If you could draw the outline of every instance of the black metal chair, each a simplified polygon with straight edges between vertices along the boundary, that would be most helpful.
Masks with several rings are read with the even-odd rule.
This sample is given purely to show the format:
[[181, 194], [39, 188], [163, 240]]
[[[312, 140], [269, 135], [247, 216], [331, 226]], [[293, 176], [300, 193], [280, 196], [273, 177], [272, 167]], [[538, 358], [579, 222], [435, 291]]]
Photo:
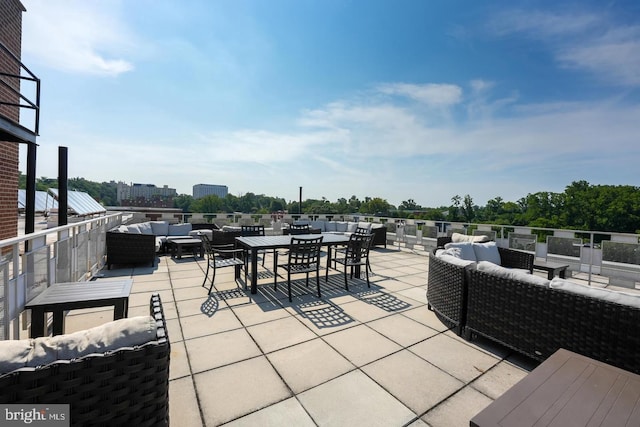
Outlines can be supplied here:
[[274, 273], [274, 289], [277, 289], [277, 269], [280, 268], [287, 270], [287, 281], [289, 302], [292, 302], [291, 285], [291, 274], [306, 273], [306, 284], [308, 287], [309, 281], [309, 273], [316, 271], [317, 290], [319, 299], [321, 297], [319, 276], [320, 260], [320, 253], [323, 237], [321, 237], [305, 238], [292, 237], [287, 256], [287, 262], [280, 264], [277, 263], [278, 252], [274, 252], [276, 270]]
[[[355, 233], [351, 235], [344, 254], [344, 257], [340, 257], [336, 254], [335, 262], [344, 266], [344, 278], [346, 291], [348, 288], [348, 280], [347, 276], [349, 271], [350, 277], [353, 278], [355, 268], [364, 266], [366, 277], [367, 286], [370, 287], [369, 274], [370, 267], [369, 262], [369, 251], [373, 238], [373, 234], [357, 234]], [[328, 269], [327, 267], [326, 276], [326, 282], [328, 279]]]
[[289, 234], [292, 235], [310, 234], [311, 232], [311, 228], [309, 224], [291, 224], [289, 228]]
[[[241, 225], [241, 237], [254, 236], [265, 236], [265, 229], [264, 225]], [[262, 254], [262, 266], [265, 267], [265, 254], [270, 251], [265, 250], [261, 250], [258, 252]], [[248, 253], [245, 250], [245, 259], [248, 260]], [[245, 268], [246, 270], [248, 261], [245, 264]]]
[[[334, 269], [337, 269], [336, 264], [336, 258], [345, 256], [347, 248], [343, 247], [334, 247], [334, 252], [331, 259], [332, 259], [334, 265]], [[357, 227], [354, 234], [361, 235], [367, 235], [372, 234], [370, 230], [366, 228], [361, 227]], [[373, 274], [373, 272], [369, 263], [367, 267], [370, 273]], [[331, 248], [328, 249], [331, 250]], [[373, 240], [372, 243], [373, 245]]]
[[[209, 272], [212, 272], [211, 282], [208, 288], [209, 295], [213, 287], [217, 269], [228, 267], [234, 267], [236, 281], [239, 276], [239, 269], [245, 266], [245, 258], [243, 249], [235, 249], [233, 244], [219, 245], [213, 245], [206, 235], [202, 235], [203, 244], [207, 263], [207, 267], [202, 287], [206, 287], [207, 280], [209, 276]], [[247, 281], [247, 274], [245, 268], [245, 289]]]

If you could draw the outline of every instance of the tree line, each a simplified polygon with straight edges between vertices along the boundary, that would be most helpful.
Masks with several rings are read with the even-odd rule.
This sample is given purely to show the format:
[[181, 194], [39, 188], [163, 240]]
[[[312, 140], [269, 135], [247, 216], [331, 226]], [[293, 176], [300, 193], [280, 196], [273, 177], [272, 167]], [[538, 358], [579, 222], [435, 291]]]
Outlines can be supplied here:
[[[515, 202], [496, 197], [488, 201], [485, 206], [477, 206], [470, 195], [454, 195], [449, 206], [427, 207], [420, 206], [412, 198], [395, 207], [382, 197], [366, 197], [361, 200], [353, 194], [349, 199], [340, 198], [333, 203], [325, 198], [302, 200], [302, 207], [298, 201], [288, 202], [284, 199], [250, 192], [238, 196], [230, 194], [223, 198], [213, 195], [197, 199], [183, 193], [173, 198], [173, 206], [185, 212], [236, 212], [260, 214], [268, 214], [285, 211], [291, 214], [351, 214], [356, 213], [381, 216], [455, 222], [480, 223], [547, 228], [580, 229], [584, 230], [631, 233], [640, 233], [640, 187], [625, 185], [592, 185], [583, 180], [572, 182], [562, 193], [546, 192], [530, 193]], [[68, 180], [68, 189], [86, 192], [105, 206], [118, 206], [115, 182], [95, 182], [80, 178], [72, 178]], [[42, 191], [57, 187], [57, 180], [43, 177], [36, 180], [36, 189]], [[26, 188], [26, 177], [20, 174], [20, 188]]]

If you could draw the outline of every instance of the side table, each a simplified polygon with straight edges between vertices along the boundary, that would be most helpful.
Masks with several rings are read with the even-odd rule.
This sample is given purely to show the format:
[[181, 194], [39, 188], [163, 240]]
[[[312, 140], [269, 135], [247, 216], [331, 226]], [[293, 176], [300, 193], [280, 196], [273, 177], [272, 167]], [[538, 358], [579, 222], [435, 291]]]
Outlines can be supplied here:
[[128, 316], [128, 301], [133, 281], [131, 278], [122, 280], [103, 280], [80, 282], [59, 283], [52, 285], [26, 304], [25, 308], [31, 310], [32, 316], [30, 338], [45, 336], [45, 322], [46, 312], [53, 312], [53, 335], [59, 335], [64, 333], [64, 311], [76, 309], [90, 308], [114, 305], [114, 321]]
[[507, 427], [548, 426], [569, 427], [600, 426], [612, 427], [640, 425], [640, 375], [635, 374], [569, 351], [561, 348], [510, 389], [469, 421], [472, 427]]

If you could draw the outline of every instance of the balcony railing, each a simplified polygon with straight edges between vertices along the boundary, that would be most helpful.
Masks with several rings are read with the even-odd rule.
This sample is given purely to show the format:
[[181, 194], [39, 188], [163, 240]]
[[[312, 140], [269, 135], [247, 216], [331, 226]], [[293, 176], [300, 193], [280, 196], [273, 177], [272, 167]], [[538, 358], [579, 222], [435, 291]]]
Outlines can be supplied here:
[[20, 337], [20, 328], [26, 328], [28, 322], [25, 316], [20, 323], [20, 317], [26, 303], [54, 283], [88, 280], [101, 269], [104, 264], [107, 230], [119, 224], [122, 220], [122, 214], [114, 214], [37, 232], [23, 236], [0, 241], [0, 339], [14, 339]]
[[356, 214], [348, 215], [334, 214], [320, 215], [197, 213], [182, 214], [146, 211], [118, 213], [30, 234], [26, 236], [0, 241], [0, 339], [11, 339], [19, 337], [21, 328], [26, 328], [29, 320], [23, 312], [26, 303], [54, 283], [91, 279], [105, 264], [106, 231], [124, 222], [140, 222], [150, 220], [165, 220], [171, 222], [212, 222], [222, 226], [260, 224], [277, 229], [284, 223], [299, 220], [367, 221], [386, 224], [387, 230], [388, 246], [428, 252], [435, 248], [437, 238], [456, 232], [467, 234], [489, 234], [499, 245], [532, 252], [537, 257], [569, 265], [570, 274], [587, 273], [589, 284], [598, 274], [606, 284], [634, 288], [640, 280], [640, 243], [637, 234], [610, 233], [575, 230], [565, 230], [497, 225], [460, 223], [379, 217]]

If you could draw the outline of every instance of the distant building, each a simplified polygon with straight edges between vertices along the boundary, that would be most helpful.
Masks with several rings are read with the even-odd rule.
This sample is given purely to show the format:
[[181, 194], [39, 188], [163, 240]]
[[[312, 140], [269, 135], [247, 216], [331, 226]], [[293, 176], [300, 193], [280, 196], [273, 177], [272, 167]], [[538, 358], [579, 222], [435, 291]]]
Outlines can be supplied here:
[[130, 185], [122, 182], [117, 182], [117, 201], [123, 206], [146, 206], [147, 202], [154, 201], [150, 205], [157, 206], [159, 200], [164, 200], [172, 203], [172, 199], [177, 195], [176, 190], [165, 185], [162, 187], [157, 187], [153, 184], [144, 184], [134, 183]]
[[193, 186], [193, 198], [198, 199], [210, 195], [215, 195], [221, 198], [227, 197], [228, 193], [228, 187], [224, 185], [201, 184], [197, 184]]

